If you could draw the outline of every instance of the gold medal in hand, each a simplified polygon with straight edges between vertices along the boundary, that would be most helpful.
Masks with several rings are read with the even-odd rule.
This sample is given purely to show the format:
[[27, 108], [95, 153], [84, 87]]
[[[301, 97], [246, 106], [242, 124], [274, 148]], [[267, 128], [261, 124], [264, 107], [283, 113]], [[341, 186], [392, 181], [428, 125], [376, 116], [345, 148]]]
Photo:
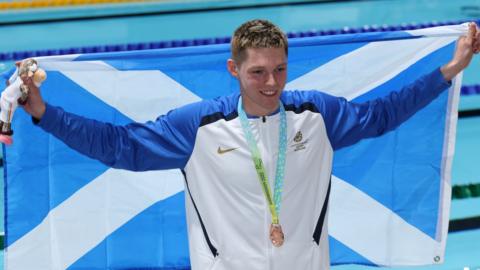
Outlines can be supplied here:
[[284, 234], [280, 225], [281, 224], [273, 224], [272, 222], [270, 229], [270, 238], [272, 242], [272, 243], [275, 247], [279, 247], [283, 245], [284, 241]]

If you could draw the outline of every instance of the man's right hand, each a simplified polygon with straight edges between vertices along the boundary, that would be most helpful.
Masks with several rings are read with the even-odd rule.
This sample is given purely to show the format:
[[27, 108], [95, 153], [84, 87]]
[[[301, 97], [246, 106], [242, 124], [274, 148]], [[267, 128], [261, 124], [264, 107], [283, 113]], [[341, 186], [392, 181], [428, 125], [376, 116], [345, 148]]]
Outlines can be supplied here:
[[[26, 76], [22, 76], [21, 78], [24, 84], [28, 86], [29, 90], [29, 94], [25, 105], [23, 105], [24, 110], [34, 118], [40, 120], [44, 114], [46, 109], [46, 107], [45, 103], [42, 98], [40, 93], [40, 89], [36, 86], [35, 85], [33, 81], [33, 76], [29, 78]], [[21, 62], [17, 62], [18, 65]]]

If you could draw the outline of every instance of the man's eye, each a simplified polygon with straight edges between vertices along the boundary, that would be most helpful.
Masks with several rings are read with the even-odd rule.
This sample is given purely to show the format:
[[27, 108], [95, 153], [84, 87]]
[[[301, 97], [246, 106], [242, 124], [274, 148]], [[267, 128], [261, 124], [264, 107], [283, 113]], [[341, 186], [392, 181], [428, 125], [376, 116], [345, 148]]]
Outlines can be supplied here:
[[261, 70], [253, 70], [252, 73], [258, 75], [262, 74], [264, 72]]
[[279, 67], [278, 69], [277, 67], [277, 72], [282, 72], [286, 70], [286, 68], [284, 67]]

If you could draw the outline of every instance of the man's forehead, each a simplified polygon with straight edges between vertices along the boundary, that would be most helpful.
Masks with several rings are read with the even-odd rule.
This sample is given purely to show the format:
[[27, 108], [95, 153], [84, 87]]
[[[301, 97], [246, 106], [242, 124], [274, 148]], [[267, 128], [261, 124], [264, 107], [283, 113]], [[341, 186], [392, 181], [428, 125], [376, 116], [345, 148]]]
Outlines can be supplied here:
[[283, 48], [247, 48], [245, 52], [245, 57], [242, 62], [246, 63], [250, 66], [254, 66], [275, 65], [275, 66], [282, 65], [287, 65], [287, 57]]

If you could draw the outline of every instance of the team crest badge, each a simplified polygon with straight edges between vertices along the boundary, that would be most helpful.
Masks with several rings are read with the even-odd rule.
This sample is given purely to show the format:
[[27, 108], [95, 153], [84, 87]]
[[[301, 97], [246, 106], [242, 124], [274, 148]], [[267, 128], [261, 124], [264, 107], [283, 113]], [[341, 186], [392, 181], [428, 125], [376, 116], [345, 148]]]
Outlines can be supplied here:
[[298, 131], [294, 137], [293, 139], [293, 143], [291, 146], [294, 150], [295, 151], [303, 150], [306, 149], [306, 144], [308, 143], [308, 139], [304, 140], [303, 135], [301, 131]]
[[293, 140], [295, 141], [293, 142], [297, 142], [297, 143], [302, 141], [303, 137], [302, 133], [300, 132], [302, 131], [298, 131], [295, 136]]

